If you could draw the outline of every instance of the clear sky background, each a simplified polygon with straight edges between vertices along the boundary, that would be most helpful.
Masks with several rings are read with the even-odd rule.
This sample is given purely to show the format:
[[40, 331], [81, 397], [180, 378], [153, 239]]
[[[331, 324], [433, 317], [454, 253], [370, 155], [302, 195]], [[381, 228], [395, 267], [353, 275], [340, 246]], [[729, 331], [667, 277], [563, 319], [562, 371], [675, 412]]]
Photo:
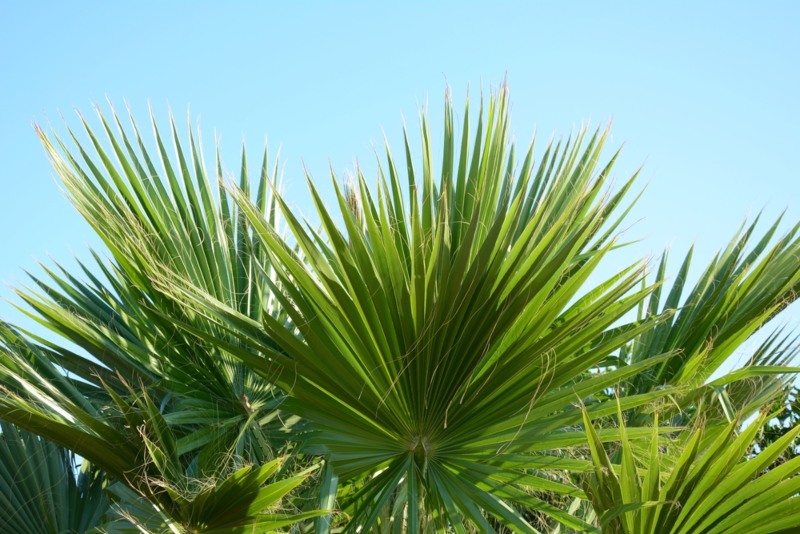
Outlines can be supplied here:
[[[310, 210], [303, 181], [303, 164], [321, 181], [326, 181], [328, 164], [339, 174], [353, 169], [356, 160], [370, 164], [385, 132], [397, 151], [403, 116], [414, 134], [419, 110], [426, 102], [437, 124], [445, 88], [450, 85], [458, 109], [469, 85], [473, 97], [508, 78], [512, 105], [512, 130], [525, 144], [536, 129], [541, 141], [575, 131], [581, 124], [602, 125], [613, 119], [611, 149], [625, 144], [617, 174], [619, 182], [643, 163], [646, 191], [630, 220], [639, 220], [626, 235], [643, 241], [618, 255], [619, 266], [670, 247], [675, 264], [693, 242], [697, 247], [698, 268], [726, 243], [744, 219], [763, 210], [768, 221], [787, 209], [787, 224], [800, 220], [800, 30], [800, 2], [485, 2], [167, 2], [6, 2], [0, 3], [0, 271], [0, 297], [14, 300], [10, 286], [25, 281], [24, 269], [37, 272], [36, 261], [71, 263], [73, 257], [89, 258], [87, 247], [98, 242], [66, 201], [32, 129], [32, 122], [52, 123], [63, 132], [60, 114], [76, 127], [75, 107], [90, 115], [95, 101], [107, 110], [106, 97], [123, 109], [126, 100], [141, 123], [146, 122], [147, 101], [162, 120], [171, 108], [183, 126], [187, 117], [200, 118], [207, 146], [219, 135], [227, 168], [235, 173], [242, 139], [256, 156], [267, 137], [272, 150], [281, 147], [286, 195], [301, 211]], [[5, 301], [0, 306], [1, 318], [29, 324]], [[786, 320], [797, 323], [798, 314], [791, 310]]]

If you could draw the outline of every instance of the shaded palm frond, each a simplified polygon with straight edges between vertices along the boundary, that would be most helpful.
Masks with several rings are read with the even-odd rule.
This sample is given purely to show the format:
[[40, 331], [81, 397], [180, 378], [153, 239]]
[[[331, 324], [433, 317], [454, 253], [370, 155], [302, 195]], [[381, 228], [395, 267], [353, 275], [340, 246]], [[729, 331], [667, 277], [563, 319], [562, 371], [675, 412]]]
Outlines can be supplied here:
[[103, 473], [90, 463], [85, 461], [79, 464], [75, 454], [35, 435], [0, 421], [0, 531], [51, 534], [82, 534], [103, 523], [109, 510], [110, 502], [104, 491], [107, 483]]

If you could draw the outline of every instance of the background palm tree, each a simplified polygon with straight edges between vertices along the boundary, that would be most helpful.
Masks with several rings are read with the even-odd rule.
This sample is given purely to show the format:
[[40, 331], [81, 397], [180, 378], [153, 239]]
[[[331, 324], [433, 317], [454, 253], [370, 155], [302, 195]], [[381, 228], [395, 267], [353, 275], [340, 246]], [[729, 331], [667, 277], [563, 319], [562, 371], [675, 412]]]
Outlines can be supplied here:
[[800, 248], [796, 226], [773, 243], [781, 218], [751, 245], [758, 220], [736, 234], [727, 247], [716, 255], [687, 294], [683, 295], [693, 253], [687, 254], [671, 287], [667, 287], [666, 272], [667, 254], [662, 256], [655, 278], [657, 287], [642, 306], [639, 317], [658, 316], [669, 310], [675, 312], [669, 319], [638, 337], [622, 354], [623, 365], [670, 352], [671, 357], [627, 382], [624, 390], [626, 394], [639, 393], [666, 385], [685, 386], [687, 392], [677, 399], [675, 406], [684, 419], [701, 407], [705, 418], [715, 414], [729, 422], [737, 412], [754, 413], [787, 387], [792, 378], [787, 373], [787, 365], [795, 359], [799, 351], [796, 335], [779, 328], [765, 337], [740, 369], [734, 369], [721, 376], [711, 379], [743, 346], [748, 339], [794, 300], [800, 286], [800, 272], [797, 259]]
[[[84, 281], [68, 272], [44, 268], [49, 280], [33, 278], [38, 290], [24, 289], [18, 292], [35, 320], [62, 339], [52, 340], [22, 332], [8, 325], [0, 325], [0, 370], [6, 394], [0, 401], [4, 418], [70, 448], [157, 505], [166, 517], [189, 526], [204, 514], [196, 510], [187, 519], [184, 500], [192, 500], [202, 487], [212, 487], [252, 464], [259, 466], [289, 452], [295, 419], [279, 415], [282, 393], [220, 349], [175, 326], [178, 318], [202, 328], [214, 328], [162, 296], [150, 282], [155, 264], [146, 262], [156, 255], [159, 264], [190, 278], [223, 301], [256, 317], [269, 312], [269, 288], [254, 263], [263, 255], [249, 239], [248, 230], [236, 207], [223, 202], [199, 206], [200, 196], [210, 203], [205, 175], [190, 175], [173, 125], [174, 147], [182, 164], [176, 172], [167, 158], [163, 162], [164, 183], [150, 179], [157, 174], [147, 153], [140, 162], [121, 126], [119, 141], [107, 130], [112, 150], [130, 149], [127, 156], [117, 151], [124, 170], [136, 169], [138, 180], [120, 176], [91, 130], [86, 130], [108, 177], [108, 181], [79, 143], [78, 150], [89, 170], [85, 174], [71, 154], [62, 158], [44, 134], [39, 132], [77, 207], [108, 245], [110, 262], [94, 253], [95, 268], [83, 267]], [[269, 209], [265, 180], [256, 200], [265, 212]], [[159, 154], [166, 155], [163, 140], [155, 129]], [[243, 166], [240, 187], [248, 189], [247, 168]], [[143, 147], [134, 124], [135, 143]], [[200, 158], [190, 137], [193, 158]], [[147, 256], [138, 253], [147, 247]]]

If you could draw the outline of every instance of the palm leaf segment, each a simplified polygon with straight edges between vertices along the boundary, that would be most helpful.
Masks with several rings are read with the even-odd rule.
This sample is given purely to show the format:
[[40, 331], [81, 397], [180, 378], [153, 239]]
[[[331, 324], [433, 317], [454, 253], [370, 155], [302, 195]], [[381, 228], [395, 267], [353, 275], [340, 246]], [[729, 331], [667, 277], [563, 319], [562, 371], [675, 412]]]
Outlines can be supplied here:
[[106, 481], [99, 469], [84, 461], [79, 467], [73, 453], [35, 435], [18, 429], [7, 423], [0, 422], [0, 531], [45, 534], [78, 533], [87, 532], [103, 522], [109, 510], [110, 502], [104, 492]]
[[621, 440], [619, 454], [621, 461], [619, 466], [612, 464], [587, 414], [585, 421], [595, 468], [593, 474], [588, 476], [585, 485], [604, 532], [634, 534], [668, 533], [717, 534], [748, 532], [763, 534], [794, 531], [800, 521], [798, 494], [800, 487], [800, 458], [795, 458], [770, 469], [773, 464], [800, 433], [800, 427], [795, 427], [758, 454], [749, 458], [755, 436], [770, 416], [764, 412], [740, 433], [741, 420], [737, 417], [721, 431], [706, 436], [703, 427], [665, 444], [658, 436], [657, 419], [643, 466], [636, 459], [634, 440], [630, 439], [620, 410]]
[[779, 239], [773, 240], [781, 221], [780, 217], [753, 243], [757, 220], [737, 233], [726, 248], [715, 256], [692, 288], [685, 292], [693, 251], [687, 254], [671, 287], [666, 288], [667, 254], [662, 257], [655, 278], [656, 288], [641, 309], [640, 318], [660, 316], [669, 311], [676, 311], [668, 319], [640, 336], [623, 354], [625, 362], [634, 363], [671, 352], [671, 357], [633, 378], [625, 387], [628, 394], [643, 393], [665, 385], [686, 386], [688, 393], [679, 400], [680, 408], [690, 411], [705, 405], [705, 417], [717, 413], [731, 419], [735, 413], [756, 411], [782, 390], [800, 369], [787, 367], [800, 351], [796, 334], [780, 328], [765, 337], [742, 368], [711, 380], [712, 375], [742, 347], [744, 342], [782, 310], [796, 299], [800, 285], [800, 269], [797, 262], [800, 246], [797, 225]]
[[[620, 324], [620, 319], [651, 291], [641, 287], [644, 266], [636, 264], [587, 292], [585, 282], [614, 244], [612, 236], [620, 218], [616, 213], [633, 181], [609, 195], [604, 187], [614, 161], [599, 165], [605, 132], [549, 146], [536, 166], [531, 145], [519, 164], [508, 141], [507, 93], [505, 89], [481, 109], [473, 140], [467, 108], [459, 142], [451, 103], [447, 102], [441, 173], [436, 179], [428, 126], [422, 118], [422, 165], [414, 166], [407, 135], [405, 144], [406, 178], [404, 182], [390, 151], [375, 192], [369, 189], [363, 176], [344, 192], [334, 181], [338, 208], [336, 215], [308, 182], [320, 220], [319, 231], [297, 219], [279, 196], [278, 202], [299, 252], [270, 225], [242, 191], [234, 194], [276, 269], [275, 296], [292, 321], [278, 321], [265, 313], [260, 323], [168, 276], [162, 288], [218, 322], [263, 356], [231, 346], [227, 349], [291, 392], [287, 407], [311, 421], [316, 431], [308, 450], [329, 455], [337, 479], [353, 483], [339, 498], [352, 528], [370, 528], [390, 505], [395, 524], [406, 524], [411, 532], [426, 524], [493, 531], [487, 513], [520, 532], [534, 529], [515, 506], [541, 509], [578, 529], [588, 525], [536, 499], [530, 492], [541, 490], [576, 494], [572, 488], [535, 475], [531, 468], [581, 464], [552, 456], [533, 456], [528, 453], [585, 443], [582, 433], [566, 430], [581, 422], [580, 410], [571, 404], [660, 361], [653, 359], [615, 371], [590, 374], [586, 372], [660, 319]], [[625, 407], [638, 406], [664, 394], [660, 391], [624, 398]], [[616, 407], [604, 404], [594, 406], [593, 414], [613, 414]], [[281, 350], [260, 341], [274, 338]]]

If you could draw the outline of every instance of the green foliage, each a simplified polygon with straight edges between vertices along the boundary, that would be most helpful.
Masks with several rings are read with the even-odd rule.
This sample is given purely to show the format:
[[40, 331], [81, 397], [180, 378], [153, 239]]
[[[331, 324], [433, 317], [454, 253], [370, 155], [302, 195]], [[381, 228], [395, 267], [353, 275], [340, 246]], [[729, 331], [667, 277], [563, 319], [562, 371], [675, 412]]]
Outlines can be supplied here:
[[[636, 264], [587, 292], [584, 283], [614, 244], [613, 231], [620, 222], [616, 212], [632, 181], [613, 194], [603, 190], [614, 159], [600, 165], [605, 132], [548, 147], [540, 164], [533, 165], [533, 145], [526, 152], [519, 167], [507, 138], [506, 90], [480, 111], [474, 139], [470, 139], [469, 108], [459, 141], [453, 126], [453, 111], [448, 103], [445, 116], [445, 145], [441, 175], [434, 177], [430, 136], [423, 117], [422, 166], [414, 167], [407, 137], [405, 190], [390, 151], [374, 194], [362, 175], [351, 192], [336, 188], [336, 214], [308, 181], [322, 227], [318, 231], [298, 220], [280, 197], [276, 199], [299, 251], [263, 217], [242, 191], [232, 191], [269, 256], [278, 280], [275, 296], [292, 321], [283, 323], [265, 315], [261, 324], [196, 290], [198, 286], [165, 276], [162, 288], [240, 339], [239, 347], [255, 347], [262, 356], [231, 347], [231, 353], [266, 376], [270, 371], [290, 395], [285, 407], [309, 420], [313, 434], [304, 450], [329, 455], [337, 477], [355, 487], [339, 501], [353, 528], [373, 529], [388, 506], [393, 522], [407, 521], [410, 533], [424, 523], [440, 528], [492, 530], [486, 513], [521, 532], [534, 529], [517, 507], [537, 509], [577, 529], [588, 525], [538, 499], [532, 492], [550, 490], [578, 497], [579, 490], [535, 474], [540, 452], [582, 442], [581, 433], [570, 430], [582, 417], [574, 402], [657, 363], [658, 359], [594, 375], [583, 373], [660, 320], [659, 316], [627, 324], [623, 318], [652, 288], [639, 289], [645, 266]], [[631, 409], [664, 393], [627, 396], [623, 403]], [[545, 458], [549, 470], [566, 467], [556, 455]], [[596, 405], [594, 414], [613, 413], [614, 406]], [[261, 342], [273, 338], [281, 349]]]
[[111, 503], [104, 492], [106, 481], [102, 472], [88, 462], [78, 463], [73, 453], [26, 431], [22, 431], [7, 423], [0, 421], [0, 532], [50, 534], [78, 534], [86, 532], [102, 523]]
[[[800, 485], [800, 459], [793, 459], [772, 470], [767, 469], [786, 449], [800, 433], [800, 427], [796, 427], [754, 457], [747, 459], [747, 455], [758, 432], [769, 416], [764, 413], [740, 432], [740, 420], [736, 419], [720, 431], [709, 434], [702, 427], [666, 442], [660, 440], [657, 419], [650, 440], [649, 455], [639, 463], [620, 410], [619, 421], [621, 436], [620, 448], [621, 466], [613, 465], [588, 415], [584, 414], [594, 465], [594, 473], [586, 478], [585, 489], [599, 517], [603, 532], [626, 534], [686, 533], [697, 534], [752, 532], [764, 533], [785, 532], [800, 525], [798, 504]], [[670, 457], [671, 466], [665, 470], [665, 457]], [[669, 450], [662, 452], [661, 447], [664, 442]]]
[[[180, 181], [169, 159], [162, 161], [165, 181], [154, 180], [155, 170], [136, 129], [133, 146], [115, 115], [119, 138], [102, 122], [121, 168], [119, 172], [91, 130], [87, 129], [98, 165], [80, 144], [77, 159], [56, 149], [64, 144], [39, 133], [76, 206], [107, 244], [112, 256], [110, 263], [95, 254], [95, 268], [82, 267], [86, 282], [69, 273], [45, 268], [49, 281], [33, 277], [37, 288], [18, 291], [33, 318], [57, 337], [53, 340], [31, 335], [4, 323], [0, 324], [0, 376], [4, 393], [0, 400], [1, 417], [73, 450], [105, 471], [107, 475], [152, 502], [165, 515], [180, 519], [180, 508], [172, 494], [154, 489], [178, 477], [218, 481], [234, 463], [260, 465], [272, 459], [278, 451], [289, 452], [297, 418], [280, 414], [283, 393], [225, 353], [177, 326], [176, 318], [209, 332], [215, 327], [159, 293], [152, 282], [154, 269], [164, 266], [194, 281], [222, 301], [256, 317], [272, 311], [265, 277], [252, 275], [261, 255], [237, 207], [220, 198], [217, 204], [210, 202], [205, 174], [191, 174], [177, 137], [173, 138], [179, 161]], [[265, 182], [255, 197], [264, 212], [270, 210]], [[202, 164], [190, 138], [192, 167], [196, 172]], [[160, 155], [166, 156], [164, 145], [156, 129], [156, 143]], [[249, 188], [247, 169], [243, 164], [241, 188]]]
[[425, 115], [421, 119], [421, 158], [417, 162], [407, 133], [400, 160], [387, 148], [374, 187], [360, 173], [345, 187], [333, 176], [334, 198], [324, 200], [310, 176], [308, 183], [318, 222], [302, 221], [281, 196], [266, 151], [256, 180], [251, 178], [244, 152], [238, 184], [226, 179], [218, 150], [213, 181], [208, 176], [198, 133], [181, 142], [173, 121], [165, 138], [153, 120], [154, 144], [148, 148], [134, 122], [126, 129], [115, 112], [100, 116], [98, 134], [81, 118], [88, 144], [68, 129], [72, 149], [57, 135], [38, 132], [72, 202], [105, 243], [110, 256], [82, 266], [81, 275], [50, 267], [19, 293], [26, 312], [51, 333], [40, 337], [0, 322], [0, 418], [79, 454], [98, 470], [96, 490], [110, 506], [102, 530], [109, 532], [264, 532], [277, 529], [323, 532], [515, 532], [562, 531], [662, 532], [654, 527], [724, 529], [729, 502], [748, 507], [772, 496], [786, 525], [796, 525], [787, 488], [793, 487], [794, 460], [764, 473], [798, 431], [796, 427], [750, 460], [757, 424], [740, 431], [738, 422], [770, 405], [790, 381], [797, 340], [779, 331], [767, 336], [744, 368], [711, 378], [741, 345], [797, 296], [800, 279], [798, 226], [776, 239], [779, 220], [755, 240], [755, 223], [737, 234], [686, 293], [691, 251], [668, 290], [666, 254], [649, 284], [645, 262], [636, 262], [599, 281], [598, 268], [619, 245], [615, 236], [630, 207], [635, 175], [615, 188], [609, 185], [617, 155], [602, 158], [607, 131], [586, 132], [546, 146], [537, 161], [533, 144], [519, 153], [510, 141], [507, 90], [503, 88], [472, 113], [468, 103], [459, 129], [449, 98], [445, 105], [443, 146], [438, 162]]
[[[764, 450], [794, 430], [800, 423], [800, 390], [796, 385], [786, 389], [784, 398], [772, 404], [770, 411], [776, 410], [774, 417], [770, 418], [761, 430], [756, 440], [756, 453]], [[800, 439], [795, 438], [773, 465], [775, 467], [791, 459], [800, 456]]]
[[782, 335], [780, 330], [767, 337], [744, 366], [713, 380], [711, 376], [760, 328], [793, 300], [800, 289], [800, 270], [797, 265], [800, 243], [796, 236], [800, 227], [796, 226], [772, 244], [780, 222], [780, 218], [750, 247], [757, 221], [735, 235], [725, 250], [715, 256], [685, 297], [684, 293], [693, 251], [687, 254], [670, 289], [666, 287], [667, 254], [662, 256], [655, 278], [656, 288], [640, 308], [640, 318], [661, 316], [672, 310], [672, 316], [641, 335], [623, 351], [623, 362], [634, 363], [667, 353], [672, 355], [646, 372], [638, 374], [626, 384], [626, 394], [643, 393], [665, 385], [686, 386], [687, 392], [676, 400], [675, 407], [683, 410], [704, 407], [706, 417], [732, 418], [735, 412], [753, 413], [772, 400], [790, 381], [788, 371], [796, 372], [800, 369], [787, 367], [796, 357], [800, 349], [793, 335]]

